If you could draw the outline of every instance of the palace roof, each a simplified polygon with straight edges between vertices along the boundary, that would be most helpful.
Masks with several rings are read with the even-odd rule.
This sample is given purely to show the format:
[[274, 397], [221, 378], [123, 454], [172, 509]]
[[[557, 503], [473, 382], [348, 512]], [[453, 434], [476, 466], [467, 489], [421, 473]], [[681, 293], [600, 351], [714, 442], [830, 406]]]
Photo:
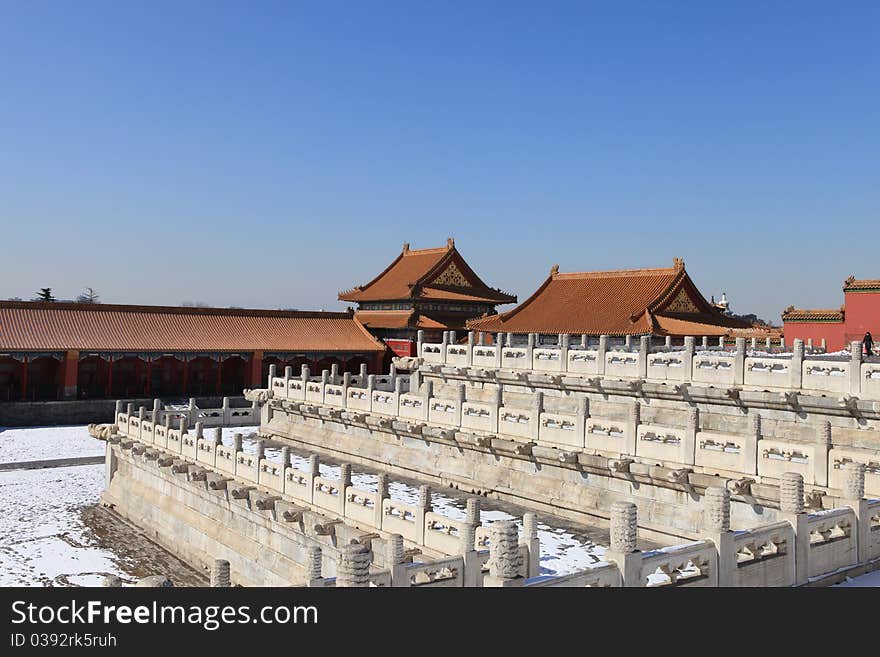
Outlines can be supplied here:
[[404, 244], [402, 252], [387, 268], [369, 283], [340, 293], [339, 299], [345, 301], [365, 302], [376, 301], [433, 300], [475, 302], [496, 304], [515, 303], [517, 297], [487, 286], [468, 265], [454, 246], [454, 242], [450, 237], [446, 247], [410, 251], [408, 243]]
[[445, 329], [449, 327], [447, 323], [433, 318], [426, 314], [411, 310], [401, 311], [355, 311], [355, 318], [367, 328], [400, 329], [404, 328], [425, 329]]
[[868, 291], [880, 291], [880, 279], [857, 279], [853, 276], [849, 276], [844, 282], [843, 289], [846, 292], [855, 291], [859, 292]]
[[844, 322], [845, 312], [843, 308], [837, 309], [798, 309], [791, 306], [782, 313], [782, 318], [783, 322]]
[[720, 313], [702, 296], [685, 271], [683, 260], [675, 259], [673, 268], [663, 268], [571, 273], [560, 273], [555, 265], [550, 275], [529, 299], [510, 311], [493, 316], [473, 320], [467, 325], [473, 330], [486, 332], [545, 333], [561, 333], [599, 335], [723, 335], [733, 328], [748, 328], [748, 323]]
[[250, 351], [373, 352], [385, 350], [385, 346], [374, 338], [350, 313], [121, 305], [48, 302], [0, 301], [0, 351], [42, 351], [67, 350], [157, 352], [182, 351]]

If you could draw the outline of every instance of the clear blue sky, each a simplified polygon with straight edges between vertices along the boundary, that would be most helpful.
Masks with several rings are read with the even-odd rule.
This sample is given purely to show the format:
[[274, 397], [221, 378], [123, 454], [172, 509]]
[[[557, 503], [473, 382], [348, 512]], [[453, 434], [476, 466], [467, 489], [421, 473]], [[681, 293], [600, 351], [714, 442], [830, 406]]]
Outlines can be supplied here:
[[337, 291], [370, 280], [410, 241], [414, 248], [441, 246], [449, 235], [486, 282], [528, 297], [555, 262], [565, 271], [668, 265], [680, 255], [705, 295], [727, 291], [736, 312], [755, 312], [777, 322], [784, 306], [835, 307], [842, 302], [841, 284], [846, 275], [880, 278], [880, 2], [313, 2], [93, 2], [0, 0], [0, 297], [29, 297], [46, 285], [67, 298], [92, 285], [106, 302], [176, 304], [189, 299], [217, 305], [338, 309]]

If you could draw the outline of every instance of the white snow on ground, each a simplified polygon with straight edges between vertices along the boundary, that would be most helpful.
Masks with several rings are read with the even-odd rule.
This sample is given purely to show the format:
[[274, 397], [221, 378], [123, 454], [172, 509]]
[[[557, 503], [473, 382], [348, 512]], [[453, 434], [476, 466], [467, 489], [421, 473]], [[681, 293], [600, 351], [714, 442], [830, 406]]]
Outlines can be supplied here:
[[880, 570], [876, 570], [876, 571], [854, 578], [845, 581], [837, 585], [837, 587], [880, 587]]
[[0, 427], [0, 463], [43, 460], [89, 456], [100, 456], [104, 454], [104, 444], [89, 436], [86, 426], [66, 426], [62, 427], [46, 427], [19, 429]]
[[[129, 580], [117, 565], [113, 554], [93, 545], [79, 516], [79, 508], [96, 502], [104, 484], [104, 465], [97, 465], [0, 472], [0, 497], [4, 502], [4, 512], [0, 517], [0, 586], [30, 586], [75, 584], [90, 586], [99, 585], [104, 575], [113, 574]], [[45, 434], [36, 440], [46, 440]], [[58, 579], [63, 575], [68, 575], [67, 579]]]
[[[561, 575], [578, 571], [601, 561], [606, 548], [583, 537], [577, 537], [568, 530], [538, 522], [538, 535], [541, 545], [541, 575]], [[465, 520], [466, 496], [453, 497], [432, 489], [431, 501], [434, 512], [459, 521]], [[399, 502], [414, 504], [418, 503], [419, 488], [392, 478], [389, 482], [389, 493], [392, 499]], [[481, 498], [481, 521], [485, 526], [500, 520], [513, 520], [521, 529], [522, 519], [496, 508], [491, 500]], [[352, 475], [352, 485], [374, 493], [377, 485], [376, 475], [354, 471]], [[319, 464], [321, 476], [332, 479], [339, 477], [339, 465]], [[304, 470], [308, 468], [308, 460], [298, 454], [291, 454], [292, 467]]]

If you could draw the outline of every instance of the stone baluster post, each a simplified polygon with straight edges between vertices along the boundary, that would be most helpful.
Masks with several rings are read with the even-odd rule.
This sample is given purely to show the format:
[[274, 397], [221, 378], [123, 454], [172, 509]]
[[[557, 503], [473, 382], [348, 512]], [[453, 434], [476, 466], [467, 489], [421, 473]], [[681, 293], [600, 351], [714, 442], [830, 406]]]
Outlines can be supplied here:
[[672, 348], [672, 336], [667, 335], [665, 338], [664, 349], [669, 352]]
[[746, 343], [745, 338], [741, 337], [735, 338], [735, 348], [733, 364], [733, 382], [735, 386], [740, 386], [744, 384], [745, 370]]
[[828, 486], [829, 468], [829, 453], [833, 446], [832, 435], [832, 426], [830, 421], [824, 420], [820, 426], [817, 433], [817, 446], [815, 452], [814, 481], [817, 486]]
[[424, 330], [417, 330], [417, 350], [416, 354], [418, 358], [422, 358], [423, 356], [424, 334]]
[[695, 347], [695, 337], [691, 336], [686, 336], [684, 339], [684, 349], [682, 353], [683, 382], [687, 383], [693, 381], [693, 375]]
[[780, 338], [780, 351], [783, 352], [785, 351], [785, 338], [784, 333]]
[[456, 400], [455, 417], [453, 421], [456, 427], [461, 428], [463, 405], [467, 398], [467, 388], [466, 384], [462, 383], [456, 386]]
[[152, 422], [156, 425], [161, 424], [162, 414], [162, 402], [158, 399], [154, 399], [153, 402], [152, 418]]
[[632, 337], [631, 335], [627, 335], [626, 337], [625, 335], [624, 346], [626, 351], [631, 351], [632, 349]]
[[308, 474], [309, 472], [307, 494], [308, 502], [312, 503], [314, 499], [314, 478], [320, 476], [320, 465], [319, 456], [316, 454], [310, 454], [309, 459]]
[[126, 414], [131, 417], [134, 413], [134, 404], [130, 402], [126, 404]]
[[351, 374], [348, 372], [344, 372], [343, 376], [342, 393], [342, 403], [343, 407], [348, 408], [349, 402], [349, 390], [351, 386]]
[[485, 344], [485, 335], [482, 331], [478, 333], [478, 340], [477, 344], [480, 346], [484, 346]]
[[743, 452], [747, 457], [746, 466], [744, 472], [752, 475], [757, 474], [758, 450], [758, 446], [759, 442], [762, 438], [762, 417], [760, 413], [754, 412], [749, 412], [749, 430], [746, 434], [743, 444]]
[[767, 353], [771, 353], [772, 349], [772, 338], [768, 337], [765, 342], [765, 349]]
[[369, 587], [370, 583], [369, 569], [371, 558], [370, 549], [365, 545], [358, 543], [343, 545], [339, 552], [339, 560], [337, 567], [336, 587]]
[[425, 519], [425, 514], [432, 511], [431, 492], [430, 486], [425, 485], [419, 486], [419, 495], [417, 504], [418, 512], [416, 519], [416, 530], [420, 545], [424, 545], [425, 529], [426, 524]]
[[559, 336], [560, 353], [559, 362], [559, 368], [560, 372], [567, 372], [568, 368], [568, 356], [570, 348], [570, 341], [571, 337], [569, 333], [564, 333]]
[[519, 548], [519, 539], [517, 525], [510, 521], [496, 521], [491, 526], [491, 538], [489, 564], [489, 574], [484, 577], [484, 587], [515, 587], [522, 586], [524, 579], [521, 574], [522, 568], [522, 554]]
[[238, 468], [238, 460], [239, 456], [242, 452], [242, 448], [243, 436], [241, 433], [235, 433], [233, 437], [233, 457], [232, 462], [233, 473], [234, 475]]
[[[114, 421], [118, 422], [119, 415], [123, 413], [123, 404], [122, 400], [116, 400], [114, 410]], [[159, 401], [154, 399], [154, 404], [155, 406], [155, 401]]]
[[188, 403], [187, 415], [188, 417], [188, 426], [194, 424], [197, 418], [197, 411], [196, 400], [193, 398], [189, 398]]
[[806, 342], [806, 348], [808, 353], [812, 353], [814, 347], [812, 338], [808, 338]]
[[440, 360], [441, 364], [447, 364], [447, 350], [449, 343], [449, 336], [447, 331], [443, 331], [440, 349], [441, 349], [440, 356]]
[[469, 331], [467, 335], [467, 341], [466, 364], [470, 367], [473, 363], [473, 353], [475, 342], [475, 335], [474, 331]]
[[630, 456], [635, 456], [637, 452], [637, 444], [638, 430], [641, 419], [640, 416], [640, 407], [641, 405], [639, 401], [633, 401], [629, 407], [629, 415], [627, 424], [626, 443], [625, 447], [626, 453]]
[[230, 562], [222, 559], [215, 559], [212, 564], [210, 572], [210, 587], [231, 587]]
[[525, 513], [523, 516], [523, 534], [520, 540], [521, 544], [526, 546], [528, 551], [528, 559], [526, 575], [527, 578], [536, 577], [540, 572], [540, 541], [538, 537], [537, 522], [537, 516], [533, 513]]
[[461, 527], [460, 538], [460, 543], [462, 555], [464, 563], [464, 571], [463, 586], [472, 588], [480, 586], [480, 582], [482, 575], [482, 565], [480, 561], [478, 553], [475, 547], [476, 539], [476, 525], [466, 524]]
[[331, 385], [339, 385], [339, 363], [331, 363], [330, 380]]
[[481, 523], [481, 498], [472, 497], [467, 499], [466, 504], [466, 512], [465, 523], [469, 525], [479, 526]]
[[541, 391], [535, 391], [533, 398], [533, 410], [531, 420], [531, 432], [530, 436], [532, 441], [538, 442], [541, 422], [541, 415], [544, 411], [544, 393]]
[[301, 368], [301, 372], [300, 377], [302, 386], [303, 396], [304, 400], [306, 398], [307, 390], [307, 386], [310, 375], [310, 370], [309, 365], [303, 364]]
[[216, 447], [222, 445], [222, 437], [223, 431], [222, 427], [214, 427], [214, 437], [213, 444], [216, 451]]
[[702, 336], [702, 342], [701, 347], [703, 351], [705, 351], [709, 349], [709, 343], [708, 336]]
[[798, 473], [787, 472], [782, 475], [780, 482], [780, 519], [786, 520], [791, 524], [795, 534], [794, 559], [795, 565], [794, 580], [795, 586], [805, 583], [809, 576], [810, 536], [807, 514], [804, 507], [804, 484], [802, 475]]
[[525, 369], [534, 369], [534, 350], [537, 343], [537, 333], [527, 333], [526, 358]]
[[270, 390], [274, 390], [273, 383], [273, 379], [277, 377], [277, 364], [269, 364], [268, 374], [267, 389]]
[[500, 332], [495, 335], [494, 343], [495, 347], [495, 368], [500, 369], [503, 364], [504, 334], [503, 332]]
[[688, 415], [686, 428], [684, 434], [684, 439], [682, 447], [686, 465], [693, 465], [695, 462], [696, 453], [697, 435], [700, 430], [700, 415], [699, 410], [696, 406], [688, 407]]
[[844, 475], [842, 498], [842, 504], [852, 508], [857, 519], [858, 537], [858, 555], [859, 563], [866, 563], [870, 557], [868, 548], [869, 548], [872, 530], [872, 514], [865, 496], [865, 464], [849, 461], [841, 465]]
[[390, 498], [389, 487], [389, 479], [387, 474], [380, 472], [377, 476], [377, 498], [374, 510], [374, 515], [373, 526], [381, 530], [384, 512], [383, 509], [383, 500]]
[[347, 496], [347, 489], [352, 485], [351, 470], [351, 464], [347, 463], [342, 463], [340, 466], [340, 473], [338, 483], [338, 512], [342, 517], [346, 517], [345, 511]]
[[323, 566], [323, 557], [322, 550], [320, 546], [313, 545], [308, 547], [306, 561], [306, 581], [305, 585], [308, 587], [317, 587], [321, 588], [325, 587], [325, 581], [322, 574]]
[[[222, 422], [224, 426], [231, 424], [232, 420], [232, 413], [230, 401], [229, 397], [222, 397], [221, 411], [222, 417]], [[256, 405], [256, 402], [251, 403]]]
[[827, 345], [826, 340], [827, 339], [823, 338], [821, 340], [821, 349], [823, 353], [826, 352], [827, 352]]
[[718, 345], [719, 349], [723, 350], [725, 346], [725, 340], [724, 336], [719, 336], [718, 341]]
[[756, 352], [757, 348], [757, 338], [752, 336], [751, 341], [751, 350]]
[[646, 584], [641, 578], [642, 554], [637, 550], [638, 536], [638, 517], [636, 505], [629, 502], [619, 501], [612, 504], [610, 511], [610, 545], [604, 556], [605, 560], [616, 563], [624, 587], [642, 587]]
[[321, 375], [321, 388], [320, 395], [321, 403], [326, 403], [326, 387], [330, 381], [330, 373], [328, 369], [323, 369]]
[[371, 374], [366, 377], [366, 389], [368, 409], [372, 413], [373, 393], [376, 388], [376, 375]]
[[606, 369], [606, 355], [608, 348], [609, 335], [600, 335], [599, 340], [597, 354], [597, 374], [600, 376], [604, 376]]
[[724, 487], [708, 487], [703, 498], [703, 529], [708, 538], [714, 543], [717, 556], [718, 578], [718, 586], [725, 587], [735, 586], [737, 566], [737, 558], [734, 540], [734, 535], [730, 527], [730, 491]]
[[790, 380], [789, 384], [792, 389], [797, 390], [802, 389], [802, 379], [804, 355], [804, 343], [802, 339], [795, 339], [793, 342], [793, 349], [792, 356], [790, 360]]
[[575, 431], [577, 435], [578, 445], [581, 449], [586, 447], [586, 429], [587, 421], [590, 416], [590, 402], [588, 397], [581, 396], [576, 399], [577, 403], [576, 414], [577, 418], [576, 422]]
[[493, 405], [490, 428], [492, 432], [498, 434], [500, 427], [500, 417], [503, 406], [503, 391], [502, 384], [498, 383], [497, 387], [493, 390]]
[[281, 452], [281, 458], [282, 480], [287, 469], [291, 467], [292, 464], [291, 459], [291, 451], [289, 447], [282, 447]]
[[422, 377], [420, 370], [413, 370], [410, 374], [409, 384], [409, 388], [408, 392], [414, 395], [418, 394], [421, 387]]
[[423, 393], [422, 419], [427, 421], [429, 417], [429, 411], [431, 400], [434, 396], [433, 389], [433, 380], [425, 380], [423, 388]]
[[639, 343], [638, 362], [637, 360], [638, 368], [638, 377], [643, 380], [647, 378], [647, 371], [648, 355], [650, 351], [651, 340], [650, 336], [641, 336]]
[[292, 366], [285, 366], [284, 371], [284, 387], [283, 396], [285, 399], [290, 397], [290, 381], [294, 379]]
[[850, 371], [849, 392], [853, 395], [860, 395], [861, 391], [861, 375], [862, 353], [862, 343], [859, 341], [851, 341], [850, 346], [851, 356], [849, 366]]
[[482, 566], [479, 560], [476, 548], [476, 529], [481, 523], [480, 511], [481, 499], [475, 498], [467, 498], [465, 523], [460, 534], [460, 549], [465, 561], [465, 576], [464, 587], [470, 587], [479, 586]]
[[386, 551], [385, 558], [386, 566], [391, 574], [391, 587], [410, 587], [410, 580], [406, 573], [407, 570], [403, 537], [399, 534], [390, 534], [386, 540]]

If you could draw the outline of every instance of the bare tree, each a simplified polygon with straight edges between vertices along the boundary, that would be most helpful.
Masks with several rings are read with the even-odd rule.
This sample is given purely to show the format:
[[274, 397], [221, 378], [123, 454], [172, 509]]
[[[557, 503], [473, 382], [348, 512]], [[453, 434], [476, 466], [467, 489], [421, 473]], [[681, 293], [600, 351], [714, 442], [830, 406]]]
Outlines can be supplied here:
[[76, 301], [79, 303], [99, 303], [99, 296], [97, 292], [91, 287], [87, 287], [84, 292], [77, 297]]

